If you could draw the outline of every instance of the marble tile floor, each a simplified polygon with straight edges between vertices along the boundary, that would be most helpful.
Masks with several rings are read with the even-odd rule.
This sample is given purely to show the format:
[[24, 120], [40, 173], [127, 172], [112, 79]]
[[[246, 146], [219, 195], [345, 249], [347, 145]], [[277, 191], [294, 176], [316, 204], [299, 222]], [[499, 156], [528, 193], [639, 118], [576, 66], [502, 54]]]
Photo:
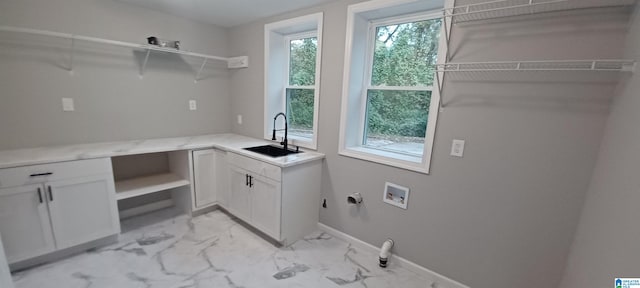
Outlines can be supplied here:
[[51, 263], [15, 273], [13, 277], [16, 288], [139, 288], [186, 288], [319, 287], [363, 287], [367, 288], [384, 287], [429, 287], [428, 280], [413, 272], [392, 264], [386, 269], [377, 267], [377, 254], [355, 249], [351, 244], [322, 232], [316, 232], [288, 247], [277, 247], [252, 232], [221, 211], [214, 211], [191, 219], [185, 215], [173, 216], [150, 214], [122, 222], [123, 232], [118, 243]]

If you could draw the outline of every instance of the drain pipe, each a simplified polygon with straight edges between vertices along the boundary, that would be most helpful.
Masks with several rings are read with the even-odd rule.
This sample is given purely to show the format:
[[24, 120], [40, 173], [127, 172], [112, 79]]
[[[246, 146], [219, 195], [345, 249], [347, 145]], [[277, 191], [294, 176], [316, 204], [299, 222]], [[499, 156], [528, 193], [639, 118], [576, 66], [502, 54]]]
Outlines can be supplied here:
[[390, 251], [394, 244], [393, 240], [391, 239], [387, 239], [383, 244], [380, 251], [379, 258], [379, 266], [383, 268], [387, 267], [388, 258], [390, 257], [391, 253]]

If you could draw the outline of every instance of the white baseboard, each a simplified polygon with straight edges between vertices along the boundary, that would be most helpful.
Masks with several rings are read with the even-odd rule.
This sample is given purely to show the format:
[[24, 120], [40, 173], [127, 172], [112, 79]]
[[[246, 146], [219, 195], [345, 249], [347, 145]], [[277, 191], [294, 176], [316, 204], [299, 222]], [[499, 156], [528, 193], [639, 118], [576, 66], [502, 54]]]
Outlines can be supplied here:
[[[395, 261], [399, 266], [432, 280], [431, 286], [426, 287], [441, 288], [470, 288], [470, 287], [432, 271], [406, 259], [392, 254], [392, 258], [388, 261]], [[357, 248], [371, 252], [377, 255], [380, 248], [363, 241], [352, 236], [321, 223], [318, 223], [318, 227], [321, 231], [325, 232], [350, 243]]]

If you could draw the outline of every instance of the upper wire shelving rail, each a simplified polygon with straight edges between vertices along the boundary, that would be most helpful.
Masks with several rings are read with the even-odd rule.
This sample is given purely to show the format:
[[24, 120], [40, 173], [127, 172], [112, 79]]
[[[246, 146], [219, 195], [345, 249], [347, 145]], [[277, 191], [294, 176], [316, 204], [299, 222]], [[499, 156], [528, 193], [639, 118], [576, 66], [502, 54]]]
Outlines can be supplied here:
[[500, 0], [457, 6], [450, 8], [443, 9], [443, 17], [447, 18], [451, 18], [453, 23], [458, 23], [491, 19], [541, 13], [593, 8], [598, 8], [628, 6], [633, 6], [638, 0]]
[[473, 72], [494, 71], [498, 72], [502, 71], [506, 72], [513, 71], [596, 71], [619, 72], [633, 72], [635, 68], [635, 61], [626, 59], [607, 59], [603, 60], [560, 60], [538, 61], [510, 61], [488, 62], [468, 62], [436, 64], [436, 72]]

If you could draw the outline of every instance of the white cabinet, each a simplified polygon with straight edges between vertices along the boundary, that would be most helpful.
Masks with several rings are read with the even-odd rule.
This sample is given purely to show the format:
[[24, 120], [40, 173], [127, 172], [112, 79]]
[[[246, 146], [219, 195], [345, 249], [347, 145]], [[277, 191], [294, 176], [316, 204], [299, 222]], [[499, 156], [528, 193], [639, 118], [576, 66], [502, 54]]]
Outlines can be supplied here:
[[209, 149], [207, 150], [203, 150], [193, 151], [193, 163], [194, 167], [193, 171], [194, 179], [194, 192], [195, 196], [194, 199], [196, 208], [202, 208], [214, 204], [216, 201], [216, 187], [215, 171], [216, 165], [215, 153], [213, 149]]
[[229, 198], [230, 197], [229, 190], [229, 184], [228, 180], [229, 168], [227, 162], [227, 152], [220, 150], [214, 149], [215, 159], [216, 159], [215, 168], [216, 166], [215, 174], [217, 194], [217, 201], [221, 206], [226, 207], [228, 206]]
[[115, 198], [113, 178], [109, 175], [98, 175], [88, 177], [52, 182], [47, 184], [49, 208], [57, 249], [63, 249], [112, 235], [119, 232], [119, 221], [117, 215], [113, 213], [114, 207], [112, 203], [116, 202]]
[[284, 168], [234, 153], [227, 153], [227, 159], [229, 166], [229, 184], [230, 202], [227, 210], [234, 215], [283, 244], [291, 243], [303, 237], [317, 229], [320, 203], [321, 172], [322, 161], [314, 161]]
[[39, 184], [34, 184], [23, 186], [0, 189], [0, 230], [8, 262], [12, 263], [48, 253], [55, 250], [55, 246], [43, 186]]
[[120, 232], [115, 196], [114, 184], [110, 159], [98, 159], [68, 162], [4, 169], [0, 169], [0, 231], [9, 263], [14, 263], [116, 234]]
[[226, 152], [216, 149], [201, 150], [193, 151], [193, 168], [194, 184], [194, 208], [199, 209], [218, 204], [226, 207], [228, 200], [227, 170], [226, 159]]
[[251, 207], [252, 203], [250, 194], [249, 177], [248, 171], [242, 169], [237, 167], [231, 166], [229, 170], [231, 196], [230, 194], [229, 204], [227, 209], [235, 216], [247, 222], [251, 222]]
[[251, 217], [253, 225], [260, 230], [279, 239], [280, 233], [280, 223], [281, 203], [280, 199], [281, 195], [281, 183], [259, 175], [255, 174], [250, 175], [251, 211]]

